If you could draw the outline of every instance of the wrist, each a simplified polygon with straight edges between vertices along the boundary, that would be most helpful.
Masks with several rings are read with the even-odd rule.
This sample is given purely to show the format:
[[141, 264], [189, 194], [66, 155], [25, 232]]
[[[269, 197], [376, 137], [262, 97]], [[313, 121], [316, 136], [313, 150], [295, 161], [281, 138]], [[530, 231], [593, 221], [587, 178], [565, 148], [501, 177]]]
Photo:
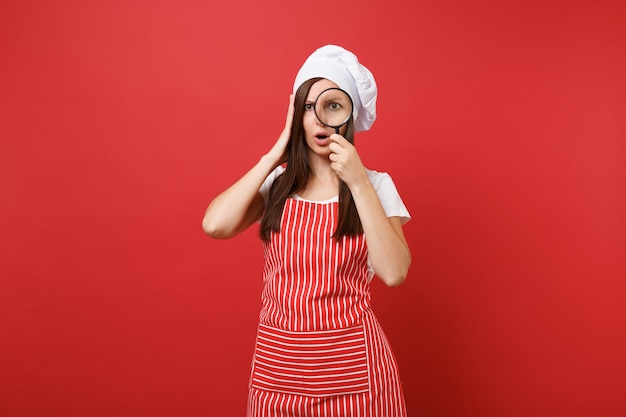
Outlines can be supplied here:
[[356, 178], [349, 184], [348, 184], [352, 194], [355, 195], [369, 192], [373, 191], [373, 187], [366, 173], [365, 172], [357, 178]]
[[281, 162], [280, 157], [277, 157], [270, 152], [264, 155], [260, 158], [260, 163], [271, 167], [271, 170], [275, 169], [275, 168], [281, 164]]

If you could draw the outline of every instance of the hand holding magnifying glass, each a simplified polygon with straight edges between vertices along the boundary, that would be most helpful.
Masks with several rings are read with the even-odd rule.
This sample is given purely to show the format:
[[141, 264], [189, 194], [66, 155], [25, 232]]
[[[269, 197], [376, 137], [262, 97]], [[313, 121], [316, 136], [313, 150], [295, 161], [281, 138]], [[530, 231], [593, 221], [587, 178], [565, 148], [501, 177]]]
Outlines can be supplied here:
[[314, 104], [314, 111], [318, 120], [324, 125], [335, 129], [335, 133], [339, 134], [339, 129], [347, 123], [352, 116], [353, 108], [353, 103], [351, 97], [343, 90], [339, 88], [328, 88], [320, 93]]

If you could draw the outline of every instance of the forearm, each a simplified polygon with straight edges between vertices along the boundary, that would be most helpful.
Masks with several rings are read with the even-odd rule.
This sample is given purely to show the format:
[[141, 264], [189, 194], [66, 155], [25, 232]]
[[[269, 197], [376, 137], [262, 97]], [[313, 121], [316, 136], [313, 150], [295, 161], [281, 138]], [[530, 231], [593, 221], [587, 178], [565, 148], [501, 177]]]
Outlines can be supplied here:
[[259, 197], [259, 189], [265, 179], [278, 164], [275, 159], [268, 155], [262, 156], [257, 164], [235, 183], [219, 195], [211, 202], [206, 211], [202, 222], [203, 230], [210, 236], [216, 238], [229, 238], [241, 232], [260, 217], [263, 210], [263, 203]]
[[363, 228], [371, 264], [377, 276], [389, 286], [396, 286], [401, 284], [406, 278], [411, 261], [411, 255], [402, 231], [399, 218], [388, 218], [370, 181], [366, 180], [350, 187]]

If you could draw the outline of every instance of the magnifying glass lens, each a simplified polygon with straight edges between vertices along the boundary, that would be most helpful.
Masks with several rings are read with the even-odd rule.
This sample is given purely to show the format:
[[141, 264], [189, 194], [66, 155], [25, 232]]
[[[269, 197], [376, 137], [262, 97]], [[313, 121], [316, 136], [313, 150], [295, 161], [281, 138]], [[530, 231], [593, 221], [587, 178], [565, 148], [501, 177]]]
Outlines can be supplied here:
[[334, 128], [338, 128], [346, 123], [350, 119], [352, 112], [352, 101], [348, 94], [343, 90], [335, 88], [331, 88], [324, 91], [319, 95], [315, 103], [315, 113], [317, 117], [323, 124]]

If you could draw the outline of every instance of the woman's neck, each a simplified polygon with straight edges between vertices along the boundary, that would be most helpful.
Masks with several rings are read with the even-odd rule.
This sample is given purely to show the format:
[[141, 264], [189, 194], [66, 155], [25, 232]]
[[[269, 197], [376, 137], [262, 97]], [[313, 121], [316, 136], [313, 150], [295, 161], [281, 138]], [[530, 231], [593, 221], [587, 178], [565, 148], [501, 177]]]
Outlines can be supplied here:
[[331, 161], [326, 156], [314, 155], [309, 156], [309, 166], [311, 170], [312, 176], [313, 176], [321, 180], [336, 177], [336, 173], [331, 167]]
[[328, 159], [316, 158], [311, 158], [309, 161], [309, 165], [311, 169], [311, 174], [306, 185], [303, 189], [298, 191], [298, 195], [305, 199], [315, 201], [323, 201], [337, 196], [338, 194], [339, 179], [334, 170], [332, 170], [330, 162]]

